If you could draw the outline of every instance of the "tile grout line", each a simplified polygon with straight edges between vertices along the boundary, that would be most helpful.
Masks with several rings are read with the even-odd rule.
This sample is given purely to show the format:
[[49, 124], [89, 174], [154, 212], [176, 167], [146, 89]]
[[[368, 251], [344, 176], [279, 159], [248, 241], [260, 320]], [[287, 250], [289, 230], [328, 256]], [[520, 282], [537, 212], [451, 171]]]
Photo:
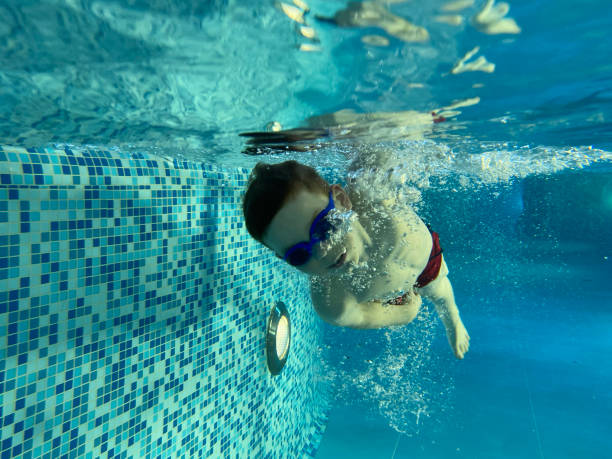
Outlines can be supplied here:
[[391, 459], [394, 459], [399, 443], [400, 438], [401, 434], [399, 432], [398, 435], [394, 449], [392, 454]]
[[532, 419], [535, 430], [538, 447], [540, 459], [544, 459], [540, 435], [537, 421], [533, 404], [532, 396], [529, 384], [527, 373], [523, 364], [523, 370], [528, 396]]

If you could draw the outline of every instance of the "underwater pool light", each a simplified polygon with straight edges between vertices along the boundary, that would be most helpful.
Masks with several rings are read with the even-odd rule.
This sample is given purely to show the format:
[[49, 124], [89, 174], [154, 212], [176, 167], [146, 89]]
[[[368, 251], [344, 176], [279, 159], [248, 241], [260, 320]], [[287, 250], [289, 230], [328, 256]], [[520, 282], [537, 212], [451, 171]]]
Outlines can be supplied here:
[[290, 345], [290, 321], [287, 309], [284, 303], [279, 301], [272, 309], [269, 316], [267, 325], [266, 342], [267, 365], [270, 372], [273, 376], [278, 375], [281, 371], [285, 364], [289, 353]]

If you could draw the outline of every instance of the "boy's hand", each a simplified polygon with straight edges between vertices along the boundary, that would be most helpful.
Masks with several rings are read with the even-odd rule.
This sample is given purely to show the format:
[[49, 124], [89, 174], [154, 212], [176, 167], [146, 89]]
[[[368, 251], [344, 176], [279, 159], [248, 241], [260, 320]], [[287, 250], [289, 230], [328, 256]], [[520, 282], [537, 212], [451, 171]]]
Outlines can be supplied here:
[[470, 337], [460, 318], [446, 328], [447, 336], [451, 347], [457, 359], [462, 359], [469, 349], [469, 345]]

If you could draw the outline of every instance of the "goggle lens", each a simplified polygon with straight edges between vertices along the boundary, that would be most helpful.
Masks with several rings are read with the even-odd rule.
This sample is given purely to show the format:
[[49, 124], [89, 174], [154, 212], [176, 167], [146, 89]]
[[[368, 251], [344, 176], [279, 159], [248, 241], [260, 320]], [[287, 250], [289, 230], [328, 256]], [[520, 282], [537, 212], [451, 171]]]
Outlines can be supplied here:
[[300, 266], [308, 262], [311, 256], [311, 252], [305, 248], [297, 248], [291, 252], [287, 257], [287, 261], [290, 265], [295, 266]]
[[308, 262], [312, 255], [312, 249], [314, 245], [322, 241], [329, 239], [336, 226], [329, 218], [329, 214], [334, 208], [334, 204], [331, 189], [329, 195], [329, 201], [328, 206], [315, 217], [310, 229], [310, 240], [298, 243], [287, 250], [285, 254], [284, 259], [290, 264], [294, 266], [299, 266]]
[[330, 238], [331, 235], [335, 229], [335, 227], [328, 219], [328, 215], [321, 219], [313, 229], [312, 233], [312, 237], [317, 239], [319, 241], [324, 241]]

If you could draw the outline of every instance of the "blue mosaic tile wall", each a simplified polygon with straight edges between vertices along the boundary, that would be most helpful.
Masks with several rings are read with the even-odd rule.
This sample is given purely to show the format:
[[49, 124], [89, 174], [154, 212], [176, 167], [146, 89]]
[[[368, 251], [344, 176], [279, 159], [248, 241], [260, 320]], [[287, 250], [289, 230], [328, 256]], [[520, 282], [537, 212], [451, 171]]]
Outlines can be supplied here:
[[[222, 170], [209, 165], [182, 162], [142, 154], [130, 155], [109, 151], [0, 148], [0, 453], [2, 458], [191, 457], [309, 457], [315, 453], [325, 422], [326, 398], [320, 363], [321, 325], [310, 303], [306, 279], [283, 266], [247, 236], [239, 206], [248, 175], [248, 170]], [[265, 364], [264, 338], [267, 315], [276, 300], [284, 300], [291, 314], [293, 339], [288, 363], [280, 376], [270, 377]]]

